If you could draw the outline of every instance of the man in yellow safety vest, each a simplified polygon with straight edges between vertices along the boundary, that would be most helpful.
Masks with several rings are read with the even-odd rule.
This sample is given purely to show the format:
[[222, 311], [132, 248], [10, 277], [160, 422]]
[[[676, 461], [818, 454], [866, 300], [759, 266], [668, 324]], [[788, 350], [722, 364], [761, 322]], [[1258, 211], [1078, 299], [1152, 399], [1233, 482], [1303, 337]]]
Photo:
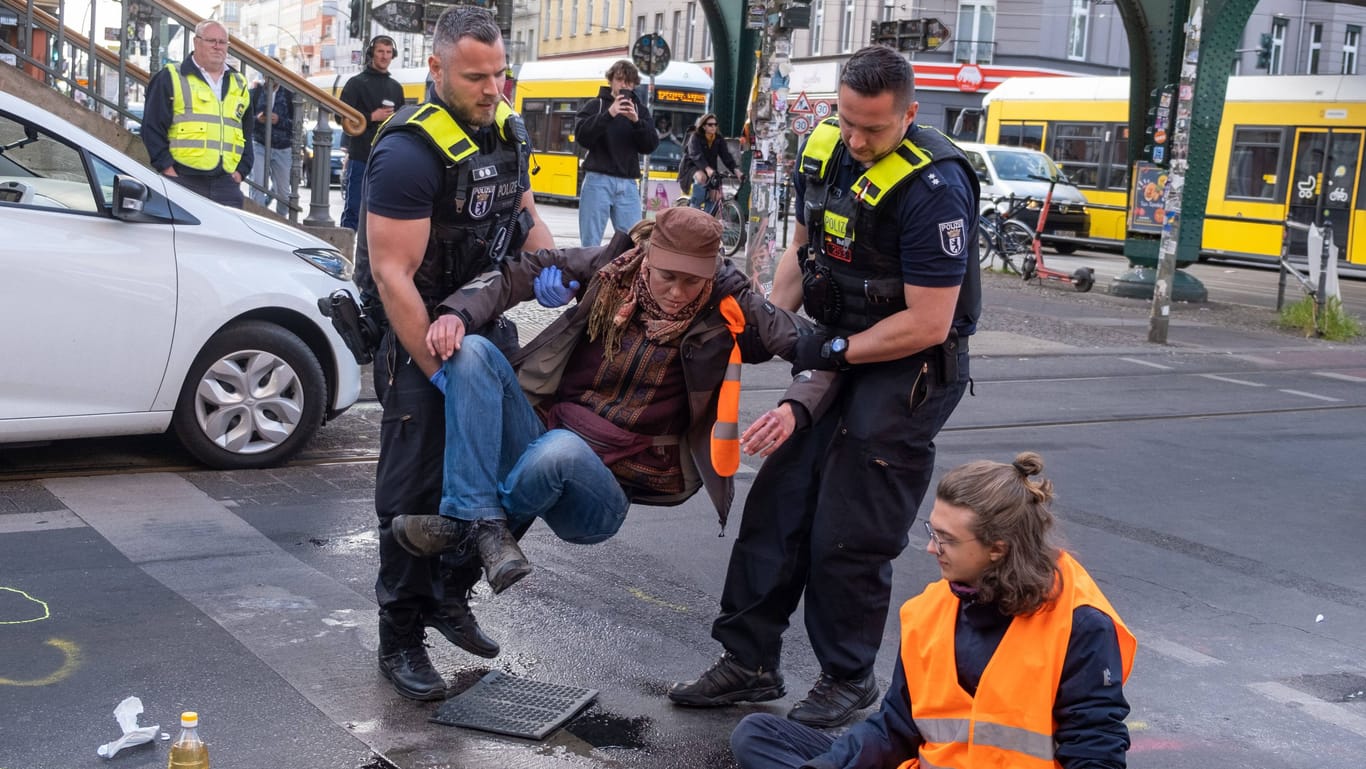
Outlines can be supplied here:
[[224, 205], [242, 208], [243, 200], [240, 184], [253, 165], [252, 147], [244, 135], [243, 120], [251, 101], [245, 77], [227, 65], [228, 33], [221, 23], [208, 19], [195, 26], [192, 55], [179, 64], [168, 64], [149, 81], [141, 136], [154, 168], [194, 191]]

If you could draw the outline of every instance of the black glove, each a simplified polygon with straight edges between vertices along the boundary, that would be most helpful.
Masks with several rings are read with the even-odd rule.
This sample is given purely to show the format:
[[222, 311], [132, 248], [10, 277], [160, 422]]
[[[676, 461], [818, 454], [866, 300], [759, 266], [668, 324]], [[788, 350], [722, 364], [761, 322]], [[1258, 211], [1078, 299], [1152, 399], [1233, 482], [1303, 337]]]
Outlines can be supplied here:
[[792, 375], [795, 376], [802, 371], [814, 369], [819, 370], [832, 370], [838, 367], [838, 362], [829, 357], [822, 357], [822, 347], [831, 339], [827, 331], [816, 331], [810, 334], [799, 336], [794, 346], [792, 361]]

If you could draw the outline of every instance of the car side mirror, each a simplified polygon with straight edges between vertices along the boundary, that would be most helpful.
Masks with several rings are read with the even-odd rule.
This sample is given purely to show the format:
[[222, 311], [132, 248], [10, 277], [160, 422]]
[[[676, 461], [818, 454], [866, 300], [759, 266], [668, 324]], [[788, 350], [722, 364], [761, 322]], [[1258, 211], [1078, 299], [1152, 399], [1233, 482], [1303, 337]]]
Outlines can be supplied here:
[[130, 176], [120, 174], [115, 176], [113, 188], [113, 214], [116, 218], [126, 220], [137, 220], [142, 218], [144, 207], [150, 196], [148, 187], [140, 181]]
[[976, 172], [977, 176], [981, 182], [987, 184], [991, 184], [992, 180], [990, 175], [987, 171], [978, 169]]

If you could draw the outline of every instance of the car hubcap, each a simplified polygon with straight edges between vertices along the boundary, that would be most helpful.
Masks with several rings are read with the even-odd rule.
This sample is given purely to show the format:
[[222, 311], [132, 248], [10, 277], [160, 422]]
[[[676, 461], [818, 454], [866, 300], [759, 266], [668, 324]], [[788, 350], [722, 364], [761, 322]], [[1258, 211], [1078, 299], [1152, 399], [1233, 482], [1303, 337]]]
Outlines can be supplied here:
[[293, 434], [303, 414], [303, 391], [295, 371], [282, 359], [268, 352], [248, 350], [223, 357], [207, 370], [198, 385], [195, 400], [195, 410], [199, 427], [210, 440], [226, 450], [239, 454], [256, 454], [276, 448]]

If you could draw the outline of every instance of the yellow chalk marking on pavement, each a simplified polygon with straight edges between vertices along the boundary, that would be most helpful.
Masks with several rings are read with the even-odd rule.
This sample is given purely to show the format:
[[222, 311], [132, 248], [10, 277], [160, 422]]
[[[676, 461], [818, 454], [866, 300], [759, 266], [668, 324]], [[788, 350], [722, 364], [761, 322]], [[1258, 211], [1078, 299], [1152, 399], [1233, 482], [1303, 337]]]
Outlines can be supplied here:
[[22, 624], [40, 621], [44, 620], [50, 617], [49, 605], [44, 601], [33, 597], [24, 591], [16, 588], [0, 586], [0, 590], [17, 593], [29, 601], [37, 604], [42, 607], [42, 616], [28, 619], [12, 620], [0, 620], [0, 625]]
[[6, 685], [26, 687], [33, 687], [50, 685], [58, 682], [70, 676], [81, 665], [81, 657], [80, 648], [73, 642], [61, 639], [53, 638], [46, 641], [47, 645], [56, 648], [63, 653], [64, 661], [58, 670], [47, 676], [38, 679], [26, 680], [18, 680], [0, 677], [0, 685]]
[[662, 600], [649, 595], [637, 588], [630, 588], [629, 591], [633, 596], [640, 600], [677, 611], [682, 612], [688, 612], [689, 608], [685, 606], [666, 602]]

